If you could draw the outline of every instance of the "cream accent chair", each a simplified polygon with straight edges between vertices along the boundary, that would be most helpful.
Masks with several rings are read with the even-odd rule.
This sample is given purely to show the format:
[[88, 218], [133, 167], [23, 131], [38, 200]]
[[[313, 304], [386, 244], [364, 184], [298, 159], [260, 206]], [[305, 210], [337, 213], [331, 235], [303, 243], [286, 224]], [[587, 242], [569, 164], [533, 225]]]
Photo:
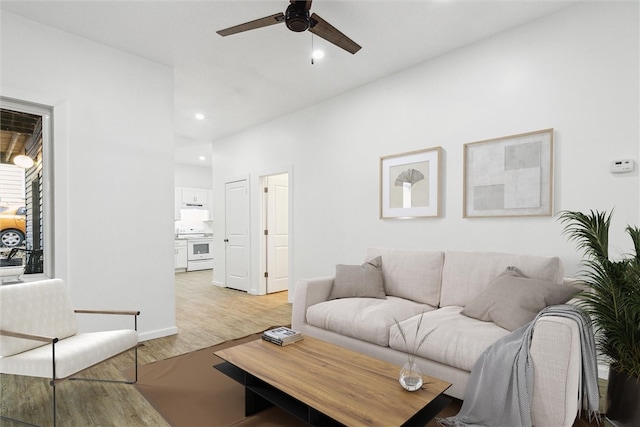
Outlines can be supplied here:
[[[119, 382], [133, 384], [137, 381], [137, 350], [138, 344], [137, 321], [138, 311], [74, 310], [65, 283], [60, 279], [48, 279], [39, 281], [0, 286], [0, 373], [25, 376], [49, 378], [52, 389], [53, 425], [56, 426], [56, 384], [64, 379], [79, 380], [88, 378], [71, 378], [76, 374], [99, 363], [133, 348], [135, 353], [134, 380], [109, 380], [91, 379], [97, 381]], [[131, 315], [134, 319], [134, 328], [130, 329], [99, 332], [78, 333], [76, 313]]]

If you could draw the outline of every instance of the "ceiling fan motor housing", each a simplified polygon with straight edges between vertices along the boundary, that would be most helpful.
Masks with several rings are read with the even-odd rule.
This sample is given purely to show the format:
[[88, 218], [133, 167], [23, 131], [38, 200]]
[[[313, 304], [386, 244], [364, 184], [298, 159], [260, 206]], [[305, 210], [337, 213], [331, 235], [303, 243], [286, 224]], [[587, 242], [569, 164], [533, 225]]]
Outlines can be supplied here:
[[[286, 25], [291, 31], [298, 32], [302, 32], [307, 30], [310, 26], [309, 11], [304, 8], [299, 6], [300, 3], [296, 2], [289, 5], [286, 10], [285, 15], [285, 21]], [[305, 4], [302, 1], [301, 4]]]

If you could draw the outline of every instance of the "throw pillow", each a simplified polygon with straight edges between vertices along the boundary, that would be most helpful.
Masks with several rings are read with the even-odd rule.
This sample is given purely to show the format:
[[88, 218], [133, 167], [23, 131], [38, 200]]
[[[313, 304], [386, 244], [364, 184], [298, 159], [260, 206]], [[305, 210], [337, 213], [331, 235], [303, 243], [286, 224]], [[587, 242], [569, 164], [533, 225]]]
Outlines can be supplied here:
[[384, 289], [384, 285], [382, 273], [382, 261], [380, 256], [379, 256], [361, 265], [344, 265], [340, 264], [336, 266], [336, 273], [333, 285], [328, 299], [356, 297], [364, 297], [386, 299], [386, 295]]
[[527, 277], [514, 267], [508, 267], [506, 271], [497, 276], [483, 292], [465, 306], [461, 313], [469, 317], [485, 321], [492, 321], [499, 326], [512, 331], [532, 321], [540, 310], [547, 306], [565, 303], [581, 290], [570, 286], [556, 284], [546, 281]]

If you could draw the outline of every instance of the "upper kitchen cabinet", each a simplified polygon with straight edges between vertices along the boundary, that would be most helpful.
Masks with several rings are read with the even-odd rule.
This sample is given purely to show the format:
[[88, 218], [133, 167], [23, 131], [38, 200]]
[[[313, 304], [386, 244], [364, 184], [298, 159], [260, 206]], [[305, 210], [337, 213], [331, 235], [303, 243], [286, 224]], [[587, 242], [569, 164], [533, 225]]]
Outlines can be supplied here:
[[212, 213], [211, 211], [213, 194], [212, 190], [200, 188], [175, 187], [175, 208], [174, 217], [176, 221], [183, 219], [182, 216], [181, 210], [186, 209], [192, 209], [205, 210], [209, 212], [209, 219]]
[[183, 207], [194, 206], [199, 206], [206, 207], [209, 203], [209, 190], [205, 189], [191, 188], [182, 188], [181, 200]]

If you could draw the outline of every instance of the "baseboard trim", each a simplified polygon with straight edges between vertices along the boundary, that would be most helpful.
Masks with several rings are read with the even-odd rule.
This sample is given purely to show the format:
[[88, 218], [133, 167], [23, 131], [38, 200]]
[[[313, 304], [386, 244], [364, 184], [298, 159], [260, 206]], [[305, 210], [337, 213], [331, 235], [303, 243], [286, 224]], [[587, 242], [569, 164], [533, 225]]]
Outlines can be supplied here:
[[163, 337], [174, 335], [178, 334], [178, 330], [176, 326], [172, 327], [145, 332], [139, 333], [139, 340], [140, 342]]

